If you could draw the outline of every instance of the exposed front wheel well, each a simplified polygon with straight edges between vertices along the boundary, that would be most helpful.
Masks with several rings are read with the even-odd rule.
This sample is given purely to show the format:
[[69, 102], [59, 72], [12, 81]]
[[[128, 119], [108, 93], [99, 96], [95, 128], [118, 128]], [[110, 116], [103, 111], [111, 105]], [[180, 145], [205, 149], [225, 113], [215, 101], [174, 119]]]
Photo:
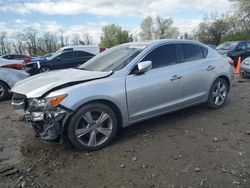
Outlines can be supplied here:
[[[123, 121], [121, 112], [119, 108], [118, 109], [117, 105], [112, 102], [108, 100], [103, 99], [99, 99], [97, 100], [93, 100], [83, 104], [77, 108], [77, 110], [75, 112], [83, 106], [91, 103], [99, 103], [104, 104], [110, 107], [114, 112], [117, 117], [117, 121], [118, 129], [122, 128]], [[63, 133], [65, 134], [67, 130], [68, 123], [69, 123], [71, 118], [73, 114], [67, 119], [63, 128]]]

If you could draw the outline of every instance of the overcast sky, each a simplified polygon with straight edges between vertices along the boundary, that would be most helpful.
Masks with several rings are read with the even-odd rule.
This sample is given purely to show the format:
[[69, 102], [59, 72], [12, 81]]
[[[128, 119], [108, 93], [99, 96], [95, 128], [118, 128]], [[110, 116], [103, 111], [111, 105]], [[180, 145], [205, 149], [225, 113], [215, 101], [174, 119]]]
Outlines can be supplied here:
[[57, 31], [60, 29], [64, 30], [68, 35], [75, 32], [88, 33], [92, 36], [95, 42], [98, 42], [101, 35], [101, 28], [105, 25], [114, 23], [121, 25], [124, 29], [128, 30], [132, 33], [138, 33], [139, 31], [141, 21], [148, 15], [159, 15], [165, 17], [171, 17], [181, 32], [191, 32], [198, 24], [204, 15], [215, 12], [222, 13], [229, 12], [231, 4], [226, 0], [64, 0], [0, 0], [0, 31], [15, 32], [29, 26], [33, 27], [40, 31]]

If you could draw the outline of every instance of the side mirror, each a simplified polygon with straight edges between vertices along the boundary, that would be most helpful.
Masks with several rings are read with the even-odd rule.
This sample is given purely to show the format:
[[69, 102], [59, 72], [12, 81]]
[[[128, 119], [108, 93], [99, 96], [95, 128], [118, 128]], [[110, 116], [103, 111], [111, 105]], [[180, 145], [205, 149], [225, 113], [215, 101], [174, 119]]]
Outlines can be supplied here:
[[61, 60], [61, 57], [57, 57], [56, 59], [57, 61]]
[[152, 68], [152, 61], [141, 61], [143, 62], [139, 62], [137, 65], [137, 69], [135, 73], [138, 74], [143, 74], [148, 71]]

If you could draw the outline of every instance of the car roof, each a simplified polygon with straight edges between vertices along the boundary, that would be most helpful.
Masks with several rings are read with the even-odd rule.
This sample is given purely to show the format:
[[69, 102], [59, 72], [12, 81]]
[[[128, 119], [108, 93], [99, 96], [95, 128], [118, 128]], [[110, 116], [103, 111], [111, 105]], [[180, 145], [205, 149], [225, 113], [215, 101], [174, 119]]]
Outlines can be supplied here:
[[176, 39], [160, 39], [158, 40], [151, 40], [139, 42], [134, 42], [123, 44], [126, 45], [142, 45], [146, 46], [157, 45], [169, 43], [186, 43], [200, 45], [206, 47], [206, 45], [197, 41], [192, 40]]

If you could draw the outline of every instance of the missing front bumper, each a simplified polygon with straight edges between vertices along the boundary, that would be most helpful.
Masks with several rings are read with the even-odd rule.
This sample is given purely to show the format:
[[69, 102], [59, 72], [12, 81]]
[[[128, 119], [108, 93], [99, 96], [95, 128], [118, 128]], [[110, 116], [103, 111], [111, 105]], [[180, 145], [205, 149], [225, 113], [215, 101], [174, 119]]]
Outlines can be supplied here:
[[69, 112], [63, 109], [59, 108], [56, 109], [52, 111], [40, 112], [30, 112], [25, 115], [27, 122], [31, 123], [36, 134], [36, 137], [40, 138], [45, 141], [53, 142], [57, 141], [59, 142], [63, 132], [63, 128], [66, 121], [70, 114]]

